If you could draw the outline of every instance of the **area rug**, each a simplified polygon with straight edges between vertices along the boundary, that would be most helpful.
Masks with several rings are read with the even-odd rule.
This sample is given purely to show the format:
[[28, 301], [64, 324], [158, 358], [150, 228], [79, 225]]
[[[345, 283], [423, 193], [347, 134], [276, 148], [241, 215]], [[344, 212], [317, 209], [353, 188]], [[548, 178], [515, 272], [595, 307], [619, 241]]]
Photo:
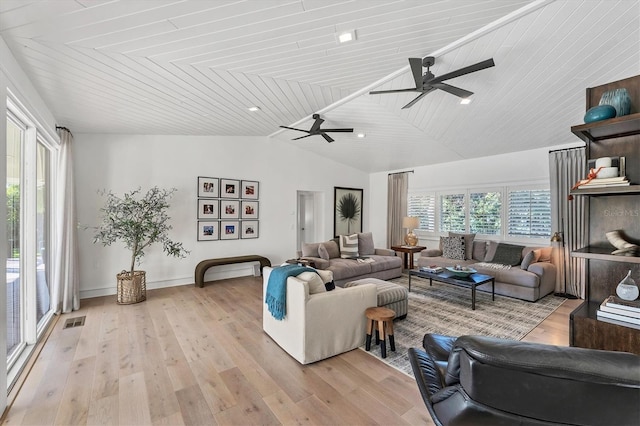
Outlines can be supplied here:
[[[380, 356], [380, 348], [372, 342], [370, 354], [413, 377], [407, 354], [408, 347], [422, 347], [423, 334], [432, 333], [456, 336], [467, 335], [481, 335], [518, 340], [524, 337], [562, 304], [565, 299], [551, 294], [534, 303], [497, 295], [495, 301], [491, 301], [491, 294], [480, 291], [476, 292], [476, 310], [471, 310], [471, 289], [433, 281], [433, 286], [429, 286], [429, 281], [418, 277], [412, 277], [408, 303], [408, 314], [405, 319], [394, 321], [395, 352], [390, 351], [387, 341], [387, 356], [384, 360]], [[408, 288], [408, 277], [405, 273], [402, 277], [390, 281]]]

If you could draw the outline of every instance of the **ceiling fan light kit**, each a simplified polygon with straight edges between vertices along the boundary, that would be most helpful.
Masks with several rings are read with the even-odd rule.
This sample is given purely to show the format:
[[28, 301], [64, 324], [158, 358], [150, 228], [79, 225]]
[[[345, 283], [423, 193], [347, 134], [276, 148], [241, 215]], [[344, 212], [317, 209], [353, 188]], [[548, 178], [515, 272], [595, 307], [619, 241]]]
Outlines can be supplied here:
[[[495, 66], [493, 58], [488, 59], [480, 62], [442, 75], [438, 77], [430, 72], [430, 68], [435, 62], [435, 57], [429, 56], [422, 59], [418, 58], [409, 58], [410, 67], [415, 83], [415, 88], [400, 89], [376, 91], [370, 91], [369, 94], [378, 94], [408, 92], [417, 92], [421, 94], [403, 107], [402, 109], [409, 108], [429, 93], [437, 89], [441, 90], [467, 100], [474, 93], [443, 82], [447, 80]], [[422, 70], [423, 66], [428, 69], [423, 75]], [[470, 103], [470, 99], [469, 101], [463, 103]]]
[[295, 128], [281, 125], [280, 127], [286, 129], [300, 131], [307, 133], [307, 135], [298, 137], [291, 140], [297, 140], [316, 135], [320, 135], [329, 143], [335, 140], [328, 135], [327, 136], [327, 132], [347, 132], [351, 133], [355, 130], [352, 128], [345, 128], [323, 129], [322, 130], [321, 125], [325, 120], [321, 119], [319, 114], [313, 114], [314, 122], [309, 130]]

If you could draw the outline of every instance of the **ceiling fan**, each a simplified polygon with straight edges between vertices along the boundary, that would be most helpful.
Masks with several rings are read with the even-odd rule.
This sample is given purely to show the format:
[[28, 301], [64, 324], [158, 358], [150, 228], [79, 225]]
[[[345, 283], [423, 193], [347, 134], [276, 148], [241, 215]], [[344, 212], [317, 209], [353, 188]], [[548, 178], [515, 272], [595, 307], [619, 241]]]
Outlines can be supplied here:
[[[428, 93], [437, 89], [442, 90], [462, 98], [469, 98], [474, 93], [445, 83], [444, 81], [487, 68], [496, 66], [492, 58], [442, 75], [437, 77], [428, 69], [435, 64], [435, 57], [428, 56], [423, 59], [417, 58], [409, 58], [410, 67], [416, 84], [416, 88], [376, 91], [371, 91], [370, 94], [376, 94], [406, 92], [421, 92], [420, 95], [403, 107], [403, 109], [409, 108]], [[426, 73], [422, 74], [422, 67], [427, 67]]]
[[311, 136], [320, 135], [324, 137], [327, 142], [332, 142], [335, 140], [325, 133], [328, 132], [352, 132], [355, 130], [352, 128], [322, 129], [320, 127], [325, 120], [321, 119], [319, 114], [313, 114], [312, 118], [316, 120], [315, 121], [309, 130], [294, 128], [280, 125], [282, 126], [279, 127], [287, 129], [300, 131], [308, 133], [307, 135], [292, 139], [293, 140], [297, 140]]

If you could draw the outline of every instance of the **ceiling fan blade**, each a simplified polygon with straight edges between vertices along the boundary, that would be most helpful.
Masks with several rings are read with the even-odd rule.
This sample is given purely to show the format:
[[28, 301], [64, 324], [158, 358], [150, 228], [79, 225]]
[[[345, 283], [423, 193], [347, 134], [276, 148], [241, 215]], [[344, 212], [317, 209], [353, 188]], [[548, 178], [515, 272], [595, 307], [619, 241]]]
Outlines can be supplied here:
[[409, 58], [409, 61], [413, 77], [416, 85], [416, 89], [419, 89], [423, 87], [422, 76], [422, 58]]
[[442, 90], [459, 97], [463, 98], [467, 98], [474, 94], [472, 92], [453, 86], [449, 85], [445, 83], [436, 83], [434, 84], [430, 84], [434, 87]]
[[335, 129], [323, 129], [320, 131], [325, 132], [353, 132], [354, 129], [352, 128], [337, 128]]
[[402, 89], [388, 90], [374, 91], [370, 91], [369, 94], [374, 94], [393, 93], [408, 92], [412, 92], [421, 91], [420, 89], [412, 88], [410, 89]]
[[306, 135], [292, 139], [293, 140], [297, 140], [311, 136], [313, 135], [309, 134], [307, 135]]
[[442, 75], [426, 82], [430, 84], [442, 82], [442, 81], [458, 77], [466, 74], [475, 72], [484, 69], [495, 66], [493, 58], [487, 60], [465, 67], [459, 69]]
[[436, 89], [432, 87], [430, 87], [430, 88], [422, 93], [417, 97], [413, 100], [404, 106], [403, 105], [402, 109], [406, 109], [411, 107], [412, 106], [423, 97], [427, 94]]
[[330, 143], [334, 141], [334, 139], [329, 136], [328, 135], [324, 133], [320, 133], [325, 139], [326, 141]]
[[324, 120], [318, 116], [312, 126], [310, 130], [311, 133], [318, 132], [320, 129], [321, 124], [325, 121]]
[[294, 127], [282, 126], [283, 125], [279, 126], [279, 127], [292, 130], [307, 132], [308, 134], [308, 131], [303, 129], [293, 128]]

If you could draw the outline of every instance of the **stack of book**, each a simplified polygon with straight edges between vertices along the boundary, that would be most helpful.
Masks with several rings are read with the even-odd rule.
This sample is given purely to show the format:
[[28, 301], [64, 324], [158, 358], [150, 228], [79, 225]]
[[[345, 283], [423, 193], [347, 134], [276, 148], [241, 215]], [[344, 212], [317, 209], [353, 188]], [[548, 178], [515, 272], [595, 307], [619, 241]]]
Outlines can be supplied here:
[[610, 296], [604, 300], [597, 312], [597, 319], [603, 321], [634, 328], [640, 329], [640, 300], [632, 301], [628, 301], [615, 296]]
[[626, 176], [618, 176], [620, 177], [602, 178], [597, 178], [589, 181], [588, 179], [582, 180], [581, 179], [579, 189], [597, 188], [601, 188], [623, 186], [629, 186], [630, 182], [627, 180]]
[[424, 272], [435, 273], [439, 273], [444, 271], [445, 270], [441, 267], [434, 265], [430, 265], [432, 266], [424, 266], [419, 269]]

